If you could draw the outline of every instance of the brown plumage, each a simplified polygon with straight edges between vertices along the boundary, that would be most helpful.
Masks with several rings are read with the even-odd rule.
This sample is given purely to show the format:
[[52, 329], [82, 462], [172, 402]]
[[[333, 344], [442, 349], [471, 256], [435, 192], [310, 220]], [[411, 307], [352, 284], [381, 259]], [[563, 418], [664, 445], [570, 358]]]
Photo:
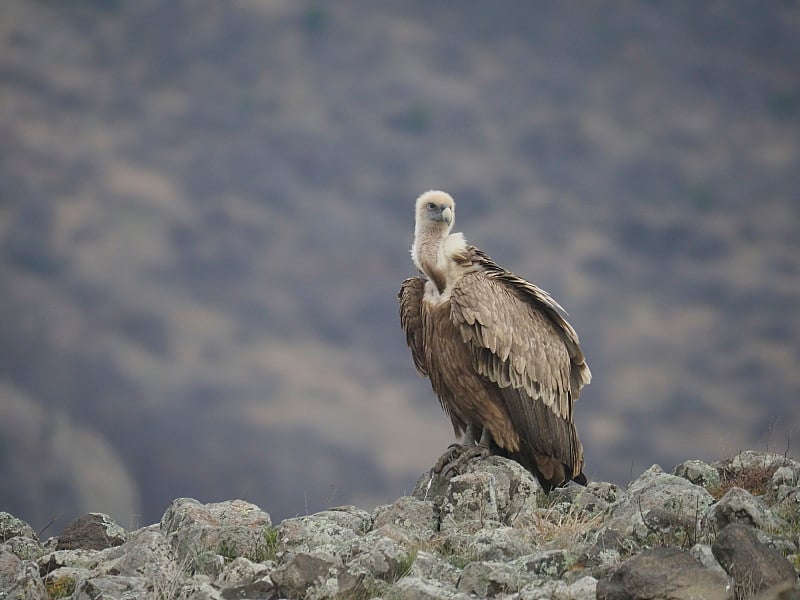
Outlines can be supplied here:
[[422, 275], [404, 280], [399, 293], [401, 323], [417, 370], [429, 379], [445, 413], [450, 417], [457, 437], [463, 434], [465, 446], [482, 446], [515, 459], [535, 474], [547, 489], [572, 480], [585, 484], [583, 451], [573, 422], [573, 404], [591, 377], [575, 331], [561, 314], [562, 309], [545, 291], [498, 266], [482, 251], [465, 243], [462, 233], [450, 234], [454, 218], [454, 202], [447, 193], [432, 190], [417, 198], [415, 233], [412, 258]]

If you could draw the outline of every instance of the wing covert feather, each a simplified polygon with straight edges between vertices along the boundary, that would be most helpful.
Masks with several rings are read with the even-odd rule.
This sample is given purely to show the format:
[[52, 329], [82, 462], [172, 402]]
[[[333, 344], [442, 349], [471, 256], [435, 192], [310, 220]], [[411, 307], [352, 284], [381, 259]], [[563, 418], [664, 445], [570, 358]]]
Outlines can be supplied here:
[[560, 321], [554, 320], [542, 304], [509, 282], [491, 272], [477, 271], [463, 276], [451, 293], [452, 318], [459, 327], [464, 341], [479, 349], [489, 350], [491, 356], [481, 352], [477, 365], [481, 374], [500, 386], [524, 390], [531, 401], [539, 400], [561, 418], [572, 420], [572, 403], [578, 396], [588, 372], [573, 329], [559, 316]]

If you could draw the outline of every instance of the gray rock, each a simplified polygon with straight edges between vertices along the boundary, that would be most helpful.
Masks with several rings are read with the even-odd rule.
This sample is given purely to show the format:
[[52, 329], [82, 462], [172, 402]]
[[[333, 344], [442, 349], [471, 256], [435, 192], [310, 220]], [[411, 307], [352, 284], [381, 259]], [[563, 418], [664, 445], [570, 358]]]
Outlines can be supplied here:
[[699, 460], [688, 460], [677, 465], [673, 471], [674, 475], [685, 478], [692, 483], [703, 487], [707, 489], [720, 484], [720, 474], [716, 467]]
[[73, 573], [77, 578], [74, 598], [141, 598], [145, 590], [155, 590], [164, 597], [172, 597], [189, 574], [189, 568], [180, 568], [175, 559], [175, 553], [166, 538], [156, 529], [143, 529], [131, 534], [128, 541], [119, 546], [100, 551], [72, 550], [51, 553], [48, 564], [67, 563], [80, 566], [64, 567], [52, 572]]
[[[223, 600], [226, 598], [221, 592], [206, 581], [190, 581], [180, 587], [174, 597], [190, 600]], [[249, 599], [255, 596], [248, 596]], [[265, 598], [268, 596], [261, 596]]]
[[737, 597], [747, 597], [790, 579], [796, 580], [797, 574], [791, 564], [780, 552], [760, 542], [754, 530], [741, 524], [731, 524], [720, 532], [712, 547], [713, 554], [722, 566], [735, 581]]
[[784, 582], [771, 587], [755, 595], [751, 600], [800, 600], [800, 583], [796, 581], [788, 580]]
[[771, 480], [772, 486], [782, 486], [795, 487], [800, 483], [799, 478], [800, 480], [800, 467], [793, 467], [784, 465], [776, 469], [772, 476]]
[[450, 480], [436, 473], [432, 469], [420, 475], [416, 482], [411, 495], [418, 500], [427, 501], [431, 501], [439, 505], [443, 498]]
[[516, 516], [521, 512], [537, 506], [544, 501], [546, 494], [537, 479], [516, 461], [497, 456], [491, 456], [484, 459], [471, 463], [470, 468], [477, 472], [485, 472], [494, 475], [495, 493], [500, 521], [506, 525], [510, 525]]
[[460, 574], [460, 569], [455, 566], [441, 555], [424, 551], [418, 551], [412, 564], [408, 574], [410, 577], [414, 577], [428, 581], [438, 581], [454, 588], [457, 585]]
[[721, 575], [727, 578], [728, 577], [727, 573], [714, 556], [711, 546], [710, 545], [697, 543], [689, 551], [693, 558], [694, 558], [703, 566], [709, 569], [717, 572]]
[[96, 555], [92, 570], [99, 574], [122, 575], [137, 577], [162, 577], [168, 579], [174, 579], [179, 575], [175, 552], [166, 538], [158, 531], [141, 531], [134, 535], [123, 545], [105, 550]]
[[373, 531], [358, 540], [351, 549], [351, 559], [346, 565], [348, 572], [357, 577], [362, 577], [366, 576], [391, 582], [405, 575], [411, 566], [411, 557], [408, 550], [393, 540], [384, 536], [378, 531]]
[[373, 530], [379, 530], [384, 535], [399, 542], [411, 543], [430, 540], [439, 530], [439, 510], [433, 501], [420, 500], [412, 496], [404, 496], [390, 504], [377, 507], [373, 514]]
[[24, 521], [15, 517], [9, 513], [0, 511], [0, 543], [4, 543], [8, 540], [15, 537], [20, 537], [32, 539], [38, 541], [38, 537], [31, 527]]
[[5, 544], [11, 552], [12, 552], [19, 558], [23, 560], [36, 560], [47, 552], [36, 539], [28, 537], [16, 536], [7, 540]]
[[442, 531], [453, 530], [458, 531], [473, 532], [488, 526], [500, 526], [500, 518], [497, 501], [496, 479], [492, 473], [484, 472], [474, 472], [456, 476], [451, 479], [441, 507], [441, 518], [440, 527]]
[[593, 493], [589, 490], [579, 490], [572, 504], [573, 508], [587, 514], [601, 514], [607, 512], [610, 506], [610, 503], [600, 496]]
[[730, 524], [737, 523], [763, 530], [779, 530], [786, 524], [774, 516], [761, 500], [742, 488], [733, 487], [711, 507], [705, 516], [705, 525], [718, 532]]
[[277, 527], [279, 547], [288, 553], [301, 552], [315, 554], [323, 558], [331, 559], [335, 556], [347, 553], [353, 544], [357, 542], [362, 535], [352, 528], [341, 524], [324, 513], [318, 513], [313, 515], [283, 520]]
[[519, 595], [520, 600], [548, 600], [561, 599], [565, 598], [568, 591], [568, 585], [564, 582], [560, 581], [540, 580], [536, 580], [526, 585], [520, 592]]
[[70, 550], [53, 551], [40, 556], [37, 562], [41, 577], [49, 573], [63, 567], [83, 569], [88, 569], [94, 567], [97, 563], [97, 559], [100, 554], [99, 550]]
[[585, 576], [568, 585], [566, 590], [563, 593], [554, 595], [555, 600], [594, 600], [596, 597], [596, 591], [598, 580], [591, 576]]
[[728, 600], [731, 595], [727, 579], [714, 570], [704, 567], [687, 552], [676, 548], [663, 547], [646, 550], [620, 565], [610, 577], [600, 579], [597, 584], [596, 593], [598, 600], [637, 600], [641, 599], [656, 600], [688, 600], [692, 598], [702, 598], [706, 600]]
[[[609, 489], [603, 489], [596, 485], [592, 485], [585, 487], [576, 484], [572, 484], [565, 487], [553, 489], [548, 496], [548, 503], [552, 506], [564, 506], [567, 511], [574, 512], [579, 512], [587, 514], [601, 514], [608, 510], [611, 503], [617, 499], [617, 494], [609, 494]], [[605, 498], [610, 496], [614, 498], [611, 502]]]
[[609, 504], [616, 502], [619, 498], [622, 492], [619, 486], [613, 483], [597, 481], [592, 481], [586, 485], [585, 490]]
[[642, 520], [650, 533], [649, 537], [654, 537], [659, 540], [667, 540], [682, 546], [695, 541], [699, 535], [700, 531], [699, 523], [694, 516], [686, 513], [673, 511], [655, 507], [642, 513]]
[[427, 581], [417, 577], [407, 576], [396, 582], [391, 591], [391, 597], [400, 600], [451, 600], [457, 595], [451, 587], [436, 581]]
[[306, 591], [313, 585], [322, 583], [329, 578], [336, 576], [338, 567], [342, 567], [340, 561], [327, 560], [305, 552], [299, 552], [291, 555], [289, 559], [274, 570], [271, 574], [271, 578], [280, 594], [293, 598], [304, 596]]
[[511, 525], [520, 514], [535, 509], [540, 498], [544, 498], [544, 492], [536, 479], [517, 462], [497, 456], [491, 456], [486, 458], [469, 461], [464, 469], [464, 474], [453, 477], [450, 481], [443, 496], [439, 499], [440, 507], [440, 530], [445, 531], [461, 531], [468, 532], [505, 525]]
[[117, 576], [108, 575], [79, 580], [73, 595], [73, 600], [138, 600], [146, 597], [148, 593], [148, 581], [141, 577]]
[[799, 462], [779, 454], [758, 452], [754, 451], [746, 450], [729, 460], [720, 463], [726, 472], [735, 474], [747, 470], [755, 468], [763, 468], [768, 469], [774, 467], [788, 466], [796, 471], [800, 469], [800, 464]]
[[713, 499], [705, 489], [680, 477], [664, 473], [659, 465], [653, 465], [629, 484], [625, 491], [625, 495], [636, 500], [641, 499], [645, 509], [655, 506], [675, 512], [682, 512], [688, 509], [693, 511], [698, 503], [707, 506], [713, 503]]
[[372, 516], [367, 511], [354, 507], [341, 507], [305, 516], [285, 520], [276, 528], [280, 548], [289, 553], [300, 552], [315, 555], [325, 560], [338, 560], [341, 555], [349, 555], [351, 547], [371, 528]]
[[161, 532], [170, 540], [177, 552], [179, 559], [201, 557], [209, 553], [226, 556], [231, 559], [237, 556], [243, 556], [256, 559], [263, 557], [267, 550], [266, 531], [272, 526], [269, 514], [252, 504], [241, 500], [237, 500], [203, 505], [196, 500], [188, 498], [174, 500], [163, 516], [160, 525]]
[[[664, 473], [658, 465], [654, 465], [633, 481], [610, 508], [612, 518], [596, 530], [599, 539], [610, 533], [621, 542], [626, 538], [652, 545], [679, 545], [689, 541], [694, 542], [700, 529], [700, 520], [714, 501], [713, 497], [703, 488], [681, 477]], [[626, 546], [625, 551], [632, 549]]]
[[205, 552], [192, 556], [191, 561], [189, 556], [182, 558], [182, 563], [184, 570], [192, 571], [197, 575], [201, 575], [210, 579], [214, 580], [220, 577], [225, 567], [226, 561], [230, 560], [230, 556], [223, 556], [210, 551]]
[[455, 533], [446, 538], [449, 547], [471, 557], [476, 560], [491, 561], [497, 561], [510, 560], [529, 555], [534, 552], [535, 548], [532, 538], [531, 532], [519, 528], [505, 527], [479, 530], [472, 535], [467, 535]]
[[367, 588], [363, 588], [359, 579], [346, 572], [342, 572], [322, 579], [307, 589], [304, 596], [305, 600], [340, 600], [346, 598], [361, 597], [367, 593]]
[[275, 565], [271, 560], [266, 563], [256, 563], [244, 557], [237, 557], [226, 564], [216, 581], [216, 585], [221, 588], [232, 588], [248, 584], [261, 577], [268, 575]]
[[564, 574], [576, 561], [576, 557], [565, 550], [561, 549], [554, 550], [545, 550], [539, 551], [529, 556], [519, 559], [514, 563], [524, 572], [540, 577], [544, 577], [552, 579], [560, 579]]
[[56, 550], [86, 549], [91, 550], [101, 550], [123, 544], [127, 538], [126, 530], [116, 524], [110, 516], [100, 513], [88, 513], [76, 519], [66, 526], [57, 539]]
[[359, 535], [366, 533], [372, 528], [372, 516], [370, 512], [355, 506], [346, 505], [315, 513], [314, 517], [322, 519], [326, 519], [346, 529], [350, 530]]
[[453, 481], [457, 476], [475, 473], [491, 474], [494, 482], [494, 502], [497, 507], [497, 518], [503, 523], [509, 526], [518, 513], [526, 509], [535, 507], [545, 495], [541, 486], [534, 476], [515, 461], [498, 456], [469, 460], [462, 466], [458, 473], [449, 480], [431, 472], [421, 475], [412, 494], [415, 498], [433, 501], [440, 507], [447, 502], [448, 491]]
[[21, 560], [4, 545], [0, 545], [0, 594], [6, 594], [1, 597], [23, 600], [39, 600], [47, 597], [45, 588], [39, 574], [39, 570], [35, 562], [28, 560]]
[[620, 563], [620, 555], [619, 551], [613, 548], [608, 548], [601, 545], [594, 544], [583, 549], [578, 556], [578, 562], [587, 568], [591, 569], [592, 573], [597, 577], [610, 574]]
[[467, 594], [485, 597], [517, 592], [533, 579], [525, 574], [513, 565], [504, 562], [494, 561], [475, 561], [466, 565], [462, 572], [457, 585], [458, 590]]
[[521, 590], [519, 596], [520, 600], [594, 600], [596, 597], [597, 580], [593, 577], [589, 576], [585, 576], [570, 584], [561, 581], [541, 580], [537, 580]]
[[562, 504], [573, 504], [581, 493], [587, 491], [587, 487], [572, 483], [571, 483], [562, 487], [558, 487], [551, 490], [547, 496], [547, 502], [549, 505]]
[[793, 493], [795, 497], [800, 496], [800, 468], [796, 469], [786, 466], [781, 466], [776, 470], [771, 479], [770, 484], [770, 492], [775, 501], [782, 502]]
[[252, 581], [233, 586], [224, 586], [221, 592], [222, 597], [227, 600], [242, 599], [270, 599], [275, 598], [276, 592], [274, 583], [269, 576], [255, 577]]

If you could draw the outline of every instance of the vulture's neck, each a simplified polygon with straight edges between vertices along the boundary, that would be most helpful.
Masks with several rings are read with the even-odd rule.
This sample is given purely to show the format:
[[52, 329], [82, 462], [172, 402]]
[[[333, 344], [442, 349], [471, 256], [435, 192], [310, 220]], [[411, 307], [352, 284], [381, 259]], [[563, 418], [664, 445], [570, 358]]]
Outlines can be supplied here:
[[446, 296], [460, 275], [458, 265], [453, 259], [454, 255], [464, 251], [466, 247], [466, 242], [461, 232], [449, 235], [445, 232], [421, 230], [417, 231], [412, 249], [412, 259], [417, 268], [425, 274], [435, 287], [436, 296]]

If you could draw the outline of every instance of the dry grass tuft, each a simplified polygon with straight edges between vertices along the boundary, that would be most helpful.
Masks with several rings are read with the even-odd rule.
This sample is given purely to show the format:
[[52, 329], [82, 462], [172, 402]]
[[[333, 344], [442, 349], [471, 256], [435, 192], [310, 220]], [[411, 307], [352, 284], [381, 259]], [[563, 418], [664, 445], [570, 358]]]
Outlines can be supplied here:
[[544, 548], [554, 549], [567, 547], [577, 538], [598, 527], [603, 521], [602, 515], [590, 513], [572, 506], [566, 511], [550, 508], [539, 509], [526, 518], [524, 525], [538, 545]]
[[67, 575], [55, 578], [45, 581], [45, 587], [48, 599], [53, 600], [71, 597], [75, 591], [76, 585], [76, 581], [74, 577]]
[[721, 474], [721, 479], [720, 483], [707, 489], [715, 500], [719, 500], [722, 497], [733, 487], [738, 487], [746, 490], [755, 496], [759, 496], [763, 495], [769, 491], [769, 483], [779, 465], [773, 465], [769, 466], [761, 464], [757, 464], [735, 471], [727, 467], [723, 467]]

